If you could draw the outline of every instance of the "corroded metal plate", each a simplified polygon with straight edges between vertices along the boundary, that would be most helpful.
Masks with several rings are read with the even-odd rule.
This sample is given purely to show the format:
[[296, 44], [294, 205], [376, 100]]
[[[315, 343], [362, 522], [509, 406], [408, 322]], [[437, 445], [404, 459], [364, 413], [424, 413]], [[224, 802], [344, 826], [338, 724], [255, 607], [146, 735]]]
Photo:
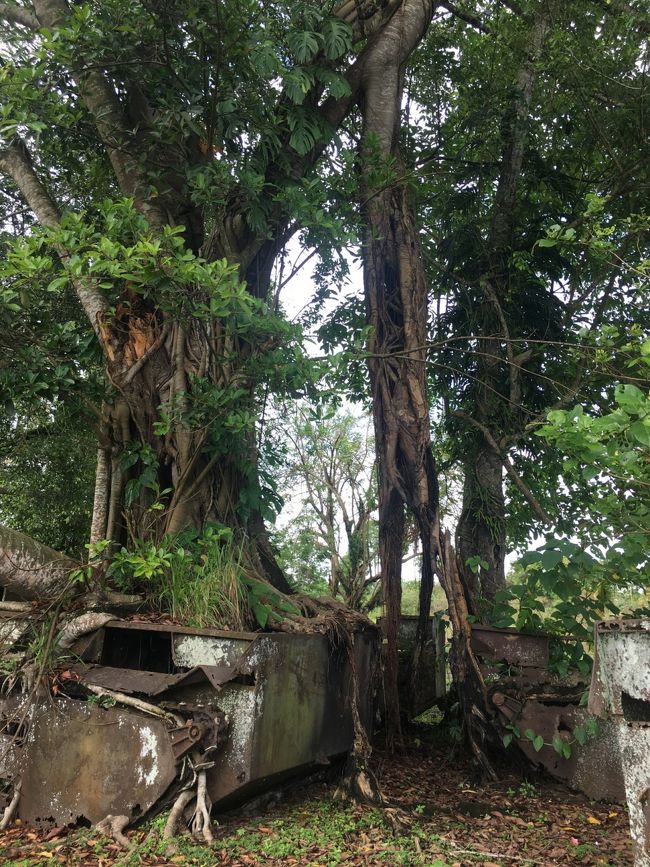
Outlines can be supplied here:
[[134, 819], [148, 810], [164, 793], [176, 776], [176, 765], [167, 728], [161, 720], [117, 707], [104, 709], [92, 703], [61, 698], [34, 707], [27, 737], [23, 746], [22, 791], [19, 810], [20, 819], [32, 824], [61, 826], [84, 818], [94, 824], [109, 815], [126, 815]]

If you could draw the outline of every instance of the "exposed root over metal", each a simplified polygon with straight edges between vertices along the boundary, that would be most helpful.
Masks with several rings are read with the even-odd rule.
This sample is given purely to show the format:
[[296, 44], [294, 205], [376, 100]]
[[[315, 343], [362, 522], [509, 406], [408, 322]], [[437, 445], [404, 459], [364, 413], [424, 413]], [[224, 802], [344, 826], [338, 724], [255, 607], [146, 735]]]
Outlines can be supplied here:
[[126, 849], [130, 848], [131, 844], [124, 832], [130, 821], [129, 817], [125, 815], [114, 816], [109, 814], [100, 822], [96, 824], [95, 830], [115, 840], [121, 846]]
[[161, 718], [179, 727], [183, 726], [185, 722], [182, 717], [178, 716], [167, 711], [158, 706], [134, 697], [125, 694], [87, 683], [84, 687], [96, 695], [138, 710], [144, 713]]
[[212, 804], [207, 791], [206, 770], [204, 769], [198, 772], [196, 794], [196, 804], [194, 813], [191, 824], [191, 830], [194, 837], [208, 843], [213, 842], [210, 815]]
[[194, 798], [194, 792], [190, 789], [185, 789], [179, 793], [173, 805], [168, 817], [163, 833], [163, 839], [172, 839], [178, 835], [181, 822], [185, 809]]

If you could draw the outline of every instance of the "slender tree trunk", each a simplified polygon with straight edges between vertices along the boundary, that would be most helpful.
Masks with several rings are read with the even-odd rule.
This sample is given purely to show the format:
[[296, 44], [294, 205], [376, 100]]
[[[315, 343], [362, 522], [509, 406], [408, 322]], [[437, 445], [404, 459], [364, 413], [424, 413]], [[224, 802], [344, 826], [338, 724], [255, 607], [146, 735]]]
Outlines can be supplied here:
[[92, 544], [106, 537], [108, 524], [108, 511], [110, 488], [110, 464], [109, 453], [104, 445], [99, 445], [97, 452], [97, 460], [93, 509], [89, 541]]
[[[496, 592], [505, 585], [505, 566], [506, 546], [503, 468], [510, 434], [523, 430], [528, 420], [520, 410], [522, 359], [515, 351], [505, 311], [510, 284], [510, 258], [516, 215], [516, 195], [524, 161], [536, 67], [554, 10], [554, 0], [541, 0], [533, 19], [524, 50], [524, 58], [515, 83], [514, 96], [503, 118], [503, 147], [498, 185], [491, 214], [482, 282], [485, 296], [476, 313], [478, 325], [476, 388], [473, 415], [469, 419], [477, 442], [464, 464], [465, 477], [462, 514], [457, 530], [456, 540], [459, 556], [459, 568], [465, 584], [476, 595], [492, 601]], [[480, 582], [467, 564], [467, 559], [479, 557], [486, 566], [480, 571]]]
[[449, 614], [453, 629], [450, 659], [450, 665], [462, 712], [466, 739], [474, 762], [484, 776], [494, 780], [496, 775], [488, 756], [488, 748], [499, 750], [502, 746], [498, 729], [494, 724], [494, 712], [488, 701], [486, 685], [471, 646], [470, 610], [468, 606], [467, 592], [462, 579], [456, 554], [452, 545], [449, 533], [445, 533], [441, 541], [442, 555], [442, 581], [448, 601]]

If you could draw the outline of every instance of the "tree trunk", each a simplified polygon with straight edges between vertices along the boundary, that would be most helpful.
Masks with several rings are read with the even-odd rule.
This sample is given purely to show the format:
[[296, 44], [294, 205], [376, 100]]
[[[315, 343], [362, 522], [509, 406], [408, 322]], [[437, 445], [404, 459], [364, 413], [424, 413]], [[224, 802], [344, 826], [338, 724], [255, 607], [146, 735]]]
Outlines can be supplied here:
[[[384, 624], [386, 645], [384, 685], [389, 743], [401, 742], [397, 678], [397, 637], [399, 628], [401, 593], [401, 563], [404, 543], [405, 505], [413, 511], [422, 539], [424, 555], [417, 645], [423, 644], [430, 603], [436, 554], [438, 494], [436, 473], [430, 443], [426, 376], [427, 292], [420, 247], [405, 183], [394, 179], [392, 187], [378, 189], [366, 182], [362, 183], [363, 215], [366, 227], [364, 241], [364, 281], [369, 339], [369, 365], [378, 466], [379, 513], [379, 544], [385, 613]], [[405, 63], [425, 33], [433, 11], [433, 4], [406, 1], [382, 31], [365, 63], [362, 81], [364, 156], [367, 165], [386, 163], [399, 179], [404, 173], [399, 154], [399, 125]]]
[[[90, 273], [83, 275], [76, 266], [68, 271], [75, 293], [100, 344], [115, 397], [107, 411], [105, 439], [99, 461], [92, 538], [107, 537], [115, 547], [135, 539], [156, 540], [190, 526], [200, 530], [211, 519], [233, 529], [246, 542], [254, 567], [281, 589], [289, 589], [275, 561], [260, 513], [260, 494], [255, 451], [245, 443], [254, 413], [255, 384], [246, 376], [243, 361], [265, 348], [247, 345], [237, 334], [224, 335], [226, 323], [215, 318], [196, 321], [189, 312], [201, 286], [176, 286], [177, 309], [171, 313], [168, 295], [155, 284], [136, 293], [124, 285], [118, 300]], [[285, 158], [291, 135], [280, 123], [278, 128], [284, 146], [277, 162], [260, 146], [264, 191], [272, 205], [263, 232], [250, 225], [247, 187], [215, 186], [215, 206], [196, 205], [188, 180], [194, 169], [214, 158], [208, 129], [208, 147], [195, 131], [170, 136], [165, 123], [157, 128], [160, 94], [138, 83], [139, 53], [123, 65], [133, 71], [126, 77], [105, 44], [101, 64], [81, 38], [63, 62], [75, 98], [87, 113], [89, 146], [94, 154], [103, 149], [111, 168], [110, 186], [144, 216], [153, 235], [163, 235], [165, 226], [182, 227], [186, 248], [210, 263], [220, 258], [235, 266], [254, 299], [266, 299], [274, 259], [298, 226], [276, 191], [307, 176], [328, 145], [328, 136], [321, 135], [307, 154], [294, 155], [288, 170]], [[337, 7], [337, 14], [352, 25], [357, 39], [365, 44], [354, 64], [340, 63], [350, 89], [340, 97], [325, 97], [325, 84], [309, 93], [310, 110], [321, 114], [323, 129], [337, 130], [358, 99], [365, 58], [377, 48], [374, 39], [399, 6], [399, 0], [359, 3], [345, 1]], [[0, 153], [0, 170], [11, 178], [40, 225], [57, 232], [62, 213], [25, 142], [17, 136]], [[63, 0], [33, 0], [33, 14], [24, 13], [22, 24], [31, 29], [74, 31], [70, 6]], [[196, 397], [211, 389], [223, 396], [234, 390], [232, 413], [237, 430], [227, 442], [228, 425], [213, 416], [196, 421]], [[404, 2], [402, 24], [425, 9], [430, 18], [431, 3]], [[52, 245], [66, 269], [74, 257], [58, 234]], [[141, 48], [145, 52], [165, 36], [165, 23], [157, 34], [148, 34]], [[76, 196], [63, 193], [62, 201], [74, 201]], [[177, 99], [194, 98], [194, 91]], [[278, 95], [278, 108], [287, 97]]]
[[[545, 0], [538, 5], [524, 49], [524, 58], [515, 83], [514, 96], [503, 118], [503, 146], [498, 184], [492, 209], [481, 283], [485, 295], [476, 312], [477, 332], [477, 364], [474, 411], [471, 417], [457, 412], [470, 423], [477, 438], [475, 449], [464, 463], [465, 478], [462, 513], [456, 536], [462, 579], [474, 593], [492, 601], [496, 592], [505, 585], [505, 566], [506, 546], [503, 468], [507, 463], [506, 453], [513, 433], [519, 434], [530, 420], [521, 410], [521, 375], [524, 357], [530, 353], [516, 354], [505, 310], [510, 286], [510, 258], [515, 222], [516, 195], [524, 160], [533, 88], [537, 72], [536, 68], [554, 11], [554, 3]], [[480, 573], [480, 586], [466, 561], [477, 556], [487, 565]]]
[[449, 533], [445, 533], [442, 540], [442, 565], [441, 578], [447, 598], [452, 629], [450, 664], [453, 678], [462, 712], [464, 731], [474, 762], [482, 774], [495, 781], [496, 775], [488, 756], [488, 749], [502, 749], [499, 731], [494, 724], [494, 713], [488, 702], [486, 685], [471, 647], [471, 626], [469, 621], [470, 611], [468, 607], [466, 592], [458, 565], [457, 557], [452, 545]]
[[[502, 459], [485, 443], [479, 442], [464, 466], [463, 508], [456, 531], [456, 544], [462, 577], [480, 611], [479, 597], [492, 601], [496, 592], [505, 585], [505, 561], [506, 545], [505, 522], [505, 506]], [[479, 572], [477, 563], [472, 564], [472, 569], [467, 562], [476, 556], [482, 561]]]
[[91, 544], [98, 542], [106, 537], [108, 522], [109, 490], [110, 476], [110, 464], [108, 448], [100, 444], [97, 453], [97, 459], [92, 519], [89, 540]]
[[[258, 507], [242, 508], [242, 495], [246, 492], [249, 503], [259, 502], [260, 491], [257, 476], [257, 457], [251, 436], [225, 437], [212, 417], [217, 434], [207, 424], [190, 422], [193, 395], [207, 385], [226, 392], [229, 387], [246, 392], [247, 381], [242, 369], [252, 349], [223, 334], [219, 321], [206, 322], [190, 319], [175, 323], [148, 309], [136, 295], [126, 298], [124, 316], [101, 323], [109, 377], [120, 394], [108, 411], [106, 434], [111, 454], [106, 537], [116, 544], [132, 543], [135, 539], [159, 541], [165, 534], [176, 534], [189, 526], [200, 532], [209, 521], [231, 528], [240, 540], [250, 539], [250, 566], [285, 593], [290, 589], [275, 561]], [[238, 393], [236, 408], [240, 412], [248, 408], [253, 411], [253, 387], [251, 383], [248, 398]], [[221, 361], [229, 356], [233, 360], [226, 364]]]

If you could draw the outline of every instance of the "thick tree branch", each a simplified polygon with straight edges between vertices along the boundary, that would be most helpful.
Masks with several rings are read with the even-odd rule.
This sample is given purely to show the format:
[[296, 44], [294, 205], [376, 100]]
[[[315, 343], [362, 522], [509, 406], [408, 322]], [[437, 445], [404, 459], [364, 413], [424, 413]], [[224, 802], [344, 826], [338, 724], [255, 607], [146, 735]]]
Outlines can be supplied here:
[[538, 518], [546, 525], [552, 525], [553, 521], [530, 490], [523, 481], [507, 455], [502, 450], [488, 427], [462, 411], [455, 411], [453, 415], [462, 419], [478, 429], [483, 435], [490, 448], [498, 455], [508, 475], [527, 501]]
[[12, 24], [16, 24], [32, 30], [38, 30], [40, 26], [38, 19], [29, 9], [4, 2], [0, 4], [0, 21], [5, 21]]
[[491, 28], [487, 25], [478, 17], [459, 8], [456, 4], [449, 2], [444, 2], [439, 5], [449, 12], [455, 17], [469, 24], [476, 29], [486, 34], [491, 33]]
[[[15, 138], [6, 150], [0, 151], [0, 171], [10, 177], [24, 198], [40, 224], [48, 228], [56, 228], [60, 221], [60, 214], [56, 204], [38, 177], [26, 147], [22, 140]], [[101, 290], [87, 281], [73, 278], [72, 282], [80, 302], [93, 328], [99, 335], [99, 322], [107, 310], [106, 300]], [[66, 250], [58, 246], [57, 251], [64, 265], [69, 257]]]
[[50, 228], [58, 226], [60, 219], [60, 214], [57, 206], [37, 176], [27, 149], [23, 141], [18, 138], [14, 138], [10, 145], [0, 152], [0, 170], [11, 178], [41, 225]]
[[[276, 204], [268, 218], [271, 225], [275, 224], [274, 238], [261, 240], [248, 225], [245, 206], [227, 214], [219, 221], [203, 245], [202, 253], [208, 260], [222, 256], [239, 261], [242, 272], [247, 274], [249, 285], [264, 284], [264, 280], [252, 279], [256, 272], [263, 273], [282, 247], [300, 227], [296, 222], [289, 224], [281, 204]], [[358, 57], [345, 73], [350, 92], [344, 96], [327, 98], [320, 105], [313, 104], [309, 107], [321, 116], [325, 128], [338, 130], [346, 117], [358, 102], [366, 63], [375, 53], [375, 42], [389, 25], [402, 4], [399, 0], [380, 0], [376, 2], [361, 0], [345, 0], [334, 10], [334, 14], [353, 26], [356, 38], [366, 38], [367, 42]], [[305, 156], [294, 155], [292, 174], [295, 178], [304, 177], [323, 154], [331, 140], [322, 136]], [[275, 186], [286, 171], [283, 157], [281, 166], [272, 160], [265, 171], [265, 183], [271, 187]], [[431, 5], [427, 0], [427, 8]]]
[[[548, 2], [542, 2], [531, 29], [526, 51], [527, 55], [519, 73], [516, 84], [516, 95], [505, 121], [506, 131], [502, 164], [493, 210], [489, 236], [489, 243], [492, 259], [499, 259], [509, 245], [515, 218], [514, 209], [516, 189], [522, 166], [525, 146], [527, 138], [528, 121], [534, 81], [536, 76], [536, 65], [540, 57], [549, 22], [550, 11]], [[500, 269], [498, 261], [491, 264]]]
[[[128, 128], [124, 111], [117, 94], [112, 85], [99, 69], [84, 67], [84, 58], [80, 56], [70, 71], [76, 76], [80, 96], [93, 117], [100, 138], [105, 147], [121, 190], [127, 196], [133, 196], [136, 205], [152, 225], [159, 226], [168, 221], [158, 206], [153, 204], [147, 194], [147, 186], [137, 154], [131, 153], [136, 144], [132, 130]], [[34, 0], [34, 9], [41, 25], [53, 30], [64, 25], [69, 14], [65, 0]]]

